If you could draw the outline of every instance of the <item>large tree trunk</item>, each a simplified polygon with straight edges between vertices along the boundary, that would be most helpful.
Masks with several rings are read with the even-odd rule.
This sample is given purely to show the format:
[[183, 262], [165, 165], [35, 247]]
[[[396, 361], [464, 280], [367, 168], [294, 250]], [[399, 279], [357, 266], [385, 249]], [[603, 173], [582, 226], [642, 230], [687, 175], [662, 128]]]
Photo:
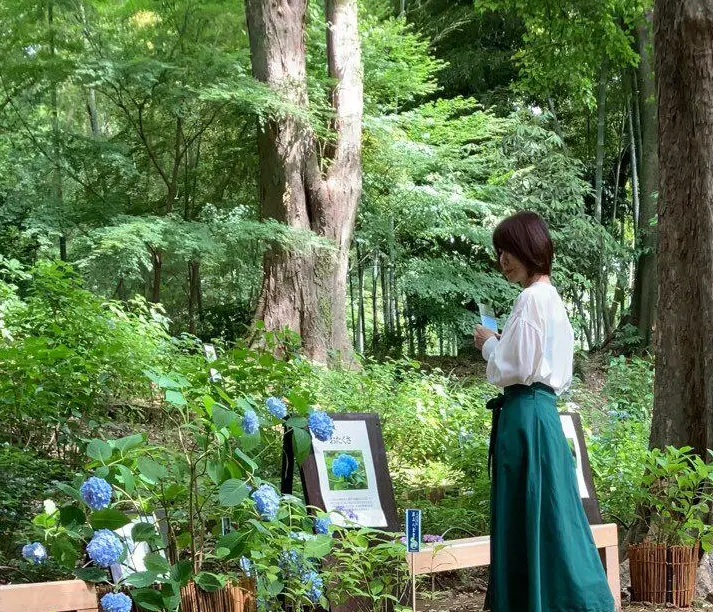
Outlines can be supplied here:
[[[308, 229], [333, 242], [334, 248], [311, 253], [288, 251], [276, 245], [265, 253], [263, 285], [256, 315], [271, 330], [288, 327], [301, 334], [306, 356], [325, 363], [329, 352], [348, 358], [352, 348], [346, 325], [346, 288], [349, 250], [356, 212], [361, 193], [361, 126], [363, 110], [363, 94], [360, 47], [357, 26], [357, 0], [326, 0], [328, 71], [336, 84], [332, 93], [336, 142], [328, 149], [329, 157], [320, 159], [317, 154], [316, 137], [308, 124], [293, 115], [270, 119], [259, 130], [258, 142], [260, 161], [260, 196], [262, 217], [275, 219], [297, 229]], [[306, 0], [245, 0], [254, 76], [280, 93], [285, 100], [303, 108], [307, 106], [305, 39]]]
[[658, 261], [659, 303], [655, 341], [657, 349], [654, 415], [651, 436], [651, 444], [657, 448], [667, 444], [679, 446], [691, 445], [700, 455], [713, 446], [713, 267], [713, 164], [710, 159], [713, 148], [713, 93], [713, 0], [656, 0], [654, 13], [659, 132], [659, 254]]
[[639, 91], [641, 115], [641, 159], [640, 204], [638, 220], [637, 245], [643, 250], [636, 267], [634, 294], [637, 298], [632, 307], [632, 318], [639, 331], [643, 347], [648, 348], [652, 343], [652, 332], [657, 302], [657, 289], [656, 270], [657, 226], [652, 226], [650, 222], [656, 215], [656, 193], [658, 189], [658, 149], [656, 103], [656, 89], [652, 59], [651, 23], [653, 19], [652, 12], [647, 12], [647, 21], [638, 28], [638, 38], [640, 58], [639, 71]]

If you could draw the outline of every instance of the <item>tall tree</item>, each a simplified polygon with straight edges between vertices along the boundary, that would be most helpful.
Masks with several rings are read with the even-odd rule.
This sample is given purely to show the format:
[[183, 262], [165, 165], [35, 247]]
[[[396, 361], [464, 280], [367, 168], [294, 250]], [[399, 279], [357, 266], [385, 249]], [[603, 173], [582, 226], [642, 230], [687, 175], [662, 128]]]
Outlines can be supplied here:
[[254, 76], [280, 93], [304, 114], [296, 113], [272, 118], [262, 125], [258, 137], [260, 161], [260, 203], [262, 217], [275, 219], [295, 228], [310, 230], [332, 242], [335, 248], [296, 253], [275, 245], [264, 256], [263, 286], [256, 315], [269, 330], [289, 327], [302, 335], [306, 355], [325, 362], [330, 351], [348, 355], [352, 349], [346, 322], [346, 288], [349, 248], [362, 185], [361, 168], [361, 128], [363, 109], [363, 91], [360, 44], [357, 26], [357, 0], [325, 0], [328, 72], [334, 84], [332, 91], [334, 141], [321, 148], [314, 131], [306, 117], [308, 108], [305, 39], [306, 0], [245, 0]]
[[656, 213], [656, 195], [658, 188], [658, 150], [654, 68], [652, 64], [653, 53], [651, 35], [653, 16], [652, 11], [647, 11], [645, 20], [638, 26], [637, 33], [640, 58], [638, 72], [639, 94], [639, 107], [641, 112], [641, 199], [638, 220], [637, 245], [641, 252], [637, 263], [632, 304], [632, 318], [639, 331], [643, 347], [649, 347], [652, 343], [652, 333], [657, 299], [656, 266], [657, 226], [650, 224]]
[[713, 0], [657, 0], [654, 13], [656, 72], [658, 80], [659, 158], [659, 240], [658, 263], [659, 299], [656, 334], [657, 351], [654, 414], [651, 436], [652, 445], [658, 447], [668, 444], [679, 446], [689, 445], [702, 454], [713, 447], [713, 255], [713, 126], [713, 29]]

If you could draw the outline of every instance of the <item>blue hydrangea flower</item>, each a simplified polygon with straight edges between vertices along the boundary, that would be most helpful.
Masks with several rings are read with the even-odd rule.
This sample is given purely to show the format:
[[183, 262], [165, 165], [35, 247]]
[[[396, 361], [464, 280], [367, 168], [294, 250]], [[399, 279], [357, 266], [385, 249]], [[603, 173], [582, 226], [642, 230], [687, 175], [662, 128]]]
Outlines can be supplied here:
[[22, 556], [27, 560], [35, 564], [39, 564], [47, 559], [47, 552], [44, 546], [39, 541], [23, 546], [22, 551]]
[[267, 408], [269, 412], [279, 419], [284, 419], [287, 415], [287, 408], [284, 402], [280, 398], [272, 396], [274, 397], [268, 397], [265, 403]]
[[320, 534], [324, 535], [329, 534], [329, 527], [331, 524], [331, 519], [327, 516], [319, 517], [314, 520], [314, 529], [316, 534]]
[[115, 533], [108, 529], [100, 529], [95, 532], [91, 540], [87, 546], [87, 551], [91, 560], [101, 567], [108, 567], [118, 562], [123, 552], [124, 548], [122, 541]]
[[304, 564], [304, 560], [298, 551], [294, 550], [282, 550], [278, 557], [278, 566], [287, 577], [298, 576], [305, 571]]
[[105, 612], [130, 612], [132, 608], [132, 601], [130, 597], [123, 593], [108, 593], [102, 597], [100, 601], [102, 608]]
[[320, 575], [314, 570], [310, 570], [302, 574], [302, 580], [309, 585], [309, 587], [306, 592], [306, 597], [314, 604], [320, 603], [319, 602], [323, 592], [323, 581]]
[[110, 504], [113, 492], [112, 487], [107, 481], [102, 478], [92, 476], [83, 483], [80, 488], [80, 493], [82, 498], [89, 507], [94, 510], [100, 510], [106, 508]]
[[309, 428], [317, 439], [323, 442], [329, 441], [334, 431], [334, 422], [328, 414], [320, 411], [314, 411], [309, 415], [308, 422]]
[[242, 555], [239, 561], [239, 565], [246, 577], [250, 578], [252, 570], [253, 565], [250, 559]]
[[242, 421], [242, 427], [245, 433], [251, 435], [257, 433], [259, 430], [259, 420], [257, 415], [254, 410], [248, 408], [245, 412], [244, 417]]
[[267, 484], [262, 484], [257, 490], [253, 492], [252, 497], [256, 505], [259, 515], [265, 520], [275, 520], [278, 511], [280, 499], [278, 494], [272, 486]]
[[350, 455], [343, 453], [335, 458], [332, 464], [332, 473], [339, 478], [348, 478], [358, 469], [359, 465], [356, 459]]
[[304, 542], [315, 539], [315, 536], [312, 534], [308, 534], [304, 532], [294, 532], [294, 531], [289, 534], [290, 538], [296, 541]]

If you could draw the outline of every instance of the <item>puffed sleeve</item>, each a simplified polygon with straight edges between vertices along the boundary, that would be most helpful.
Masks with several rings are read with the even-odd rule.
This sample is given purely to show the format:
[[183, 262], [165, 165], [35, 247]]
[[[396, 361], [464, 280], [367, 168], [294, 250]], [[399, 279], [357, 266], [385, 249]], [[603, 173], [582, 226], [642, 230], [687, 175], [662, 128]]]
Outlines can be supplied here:
[[515, 384], [531, 385], [543, 359], [544, 349], [544, 343], [543, 332], [539, 326], [528, 319], [526, 310], [513, 314], [512, 318], [505, 327], [501, 339], [491, 337], [484, 345], [482, 350], [483, 356], [487, 361], [487, 379], [493, 384], [502, 388]]

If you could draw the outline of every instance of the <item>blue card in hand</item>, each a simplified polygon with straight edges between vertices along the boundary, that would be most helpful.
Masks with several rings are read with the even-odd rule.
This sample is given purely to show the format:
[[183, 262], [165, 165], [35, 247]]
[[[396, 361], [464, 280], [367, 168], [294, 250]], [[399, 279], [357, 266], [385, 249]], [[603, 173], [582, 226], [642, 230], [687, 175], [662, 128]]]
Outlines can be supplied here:
[[482, 304], [479, 304], [480, 315], [481, 325], [494, 332], [498, 334], [498, 324], [493, 312], [492, 309]]

